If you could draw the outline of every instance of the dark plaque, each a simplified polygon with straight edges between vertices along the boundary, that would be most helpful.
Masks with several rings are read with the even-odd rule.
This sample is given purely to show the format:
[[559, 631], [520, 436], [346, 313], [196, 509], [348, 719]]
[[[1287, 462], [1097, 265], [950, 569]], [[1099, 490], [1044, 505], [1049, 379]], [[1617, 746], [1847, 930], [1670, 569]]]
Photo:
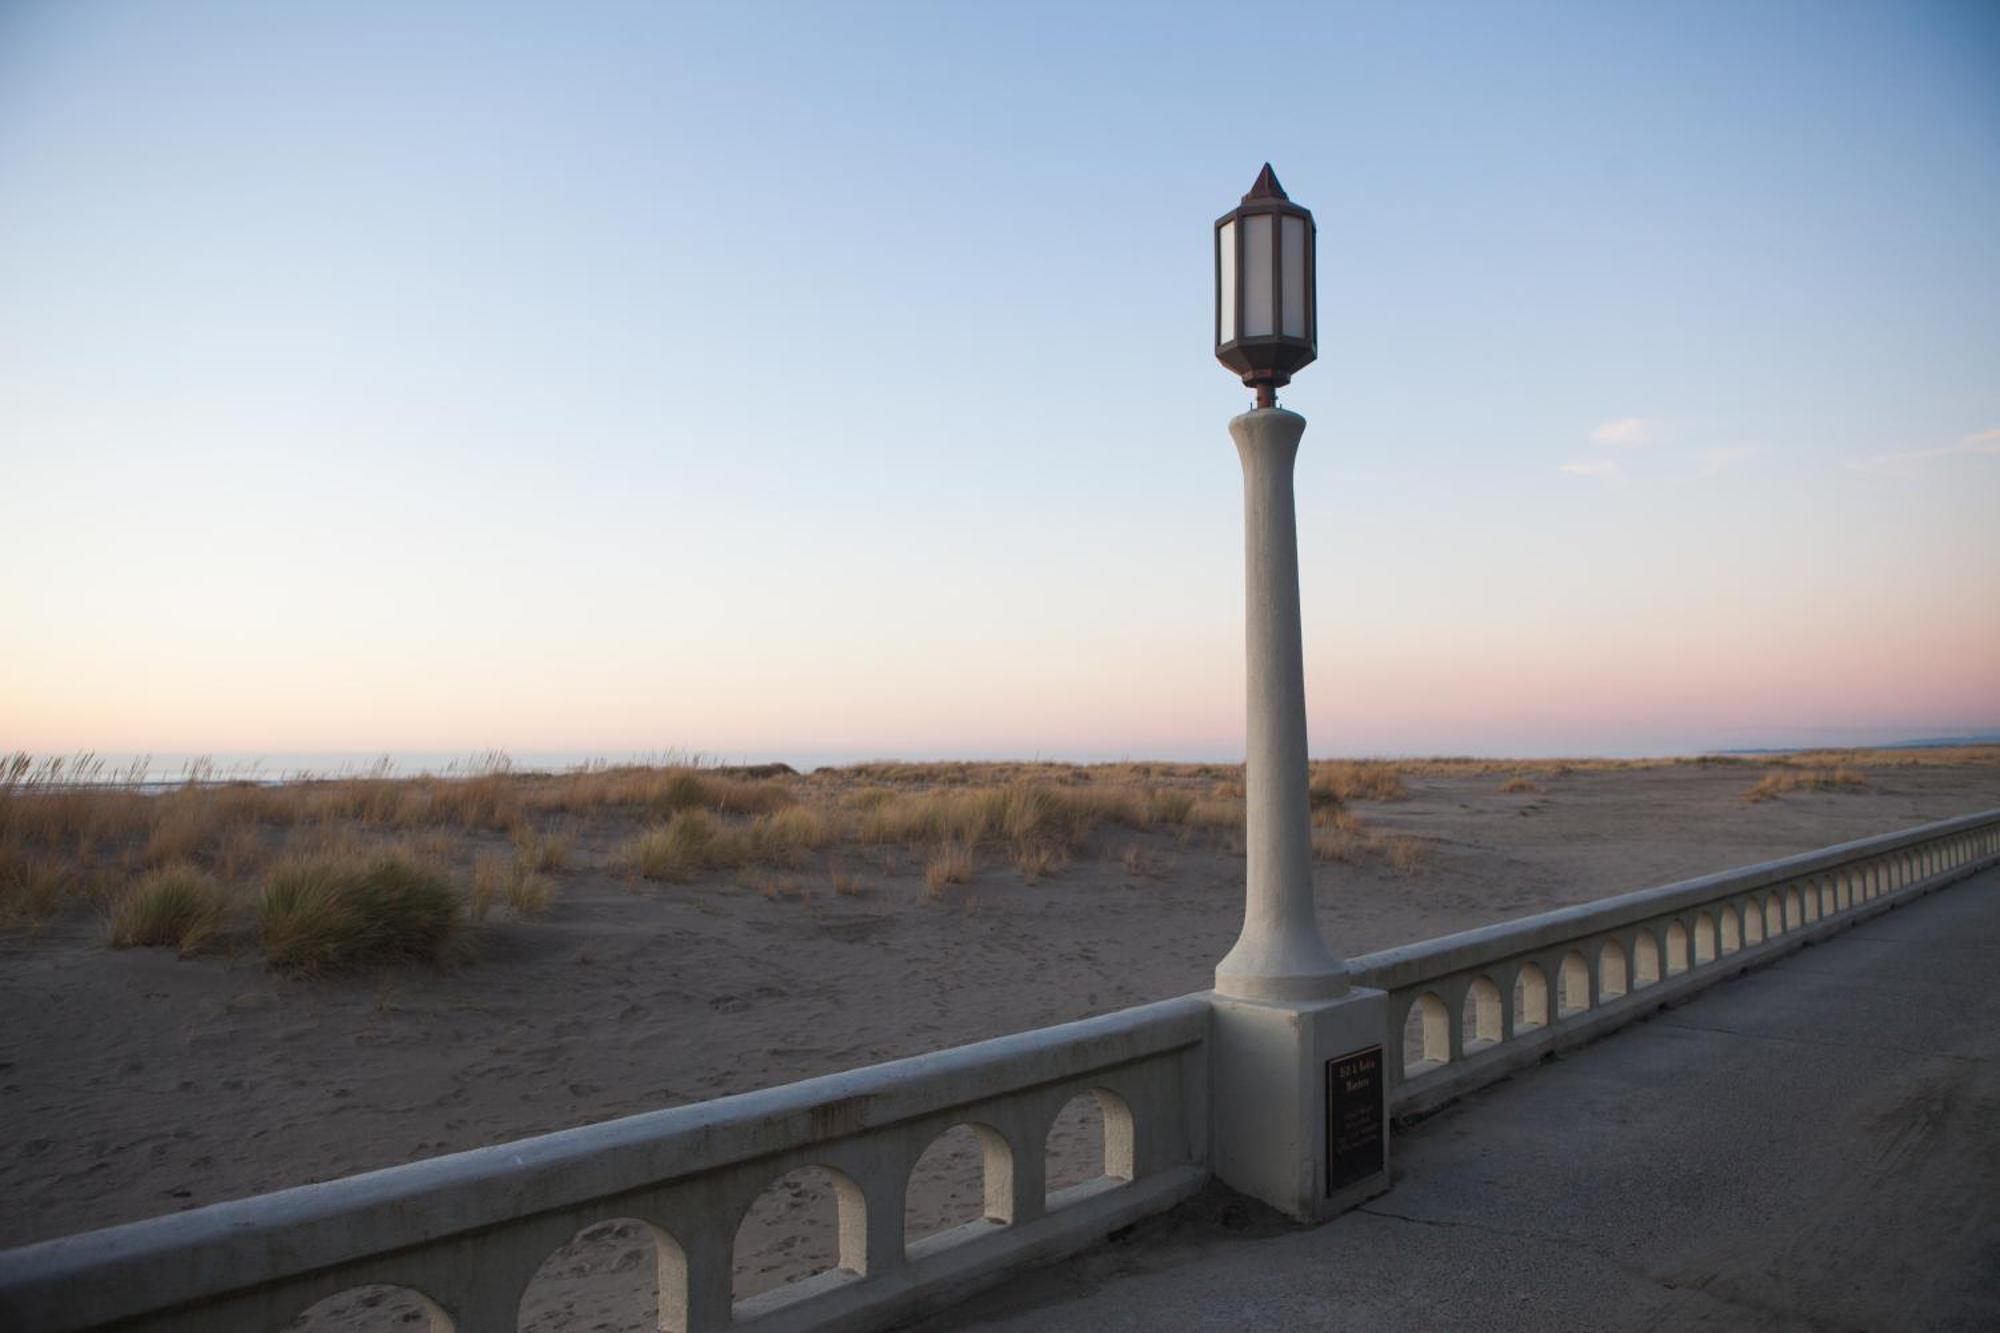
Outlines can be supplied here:
[[1326, 1193], [1329, 1197], [1346, 1187], [1381, 1172], [1384, 1159], [1383, 1072], [1383, 1048], [1378, 1044], [1326, 1062], [1327, 1110]]

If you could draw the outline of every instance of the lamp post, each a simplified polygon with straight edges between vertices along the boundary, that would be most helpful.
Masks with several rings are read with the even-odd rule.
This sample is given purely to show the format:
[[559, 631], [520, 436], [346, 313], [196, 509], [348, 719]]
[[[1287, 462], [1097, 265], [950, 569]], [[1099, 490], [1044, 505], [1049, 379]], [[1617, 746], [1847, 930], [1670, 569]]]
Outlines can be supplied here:
[[1213, 1164], [1222, 1181], [1303, 1221], [1321, 1221], [1388, 1188], [1387, 1061], [1393, 1057], [1384, 991], [1350, 985], [1345, 964], [1319, 933], [1314, 906], [1293, 467], [1305, 420], [1276, 406], [1275, 391], [1316, 357], [1315, 234], [1311, 213], [1289, 200], [1267, 163], [1248, 194], [1215, 224], [1215, 355], [1257, 393], [1255, 407], [1229, 422], [1244, 474], [1247, 693], [1245, 910], [1241, 935], [1217, 967], [1213, 996]]
[[1268, 162], [1240, 204], [1215, 222], [1215, 355], [1256, 391], [1256, 407], [1228, 424], [1243, 467], [1245, 493], [1247, 701], [1245, 922], [1239, 940], [1216, 969], [1217, 992], [1251, 1000], [1301, 1001], [1334, 998], [1348, 990], [1345, 965], [1328, 947], [1317, 927], [1312, 889], [1307, 755], [1293, 469], [1305, 419], [1275, 406], [1275, 390], [1316, 357], [1315, 230], [1310, 212], [1289, 200]]

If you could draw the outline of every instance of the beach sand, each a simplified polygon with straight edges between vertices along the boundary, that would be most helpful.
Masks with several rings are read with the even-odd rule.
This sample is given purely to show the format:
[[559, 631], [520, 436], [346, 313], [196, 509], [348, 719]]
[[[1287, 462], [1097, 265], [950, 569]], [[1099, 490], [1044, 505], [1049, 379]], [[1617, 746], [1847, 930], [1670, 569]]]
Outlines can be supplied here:
[[[824, 869], [785, 876], [768, 895], [722, 875], [675, 886], [636, 880], [613, 867], [611, 831], [582, 834], [548, 918], [485, 926], [475, 959], [446, 973], [420, 966], [346, 979], [302, 981], [271, 974], [253, 952], [182, 960], [166, 949], [106, 950], [101, 922], [82, 913], [0, 939], [0, 999], [9, 1015], [0, 1061], [0, 1245], [14, 1245], [1040, 1027], [1204, 988], [1240, 926], [1242, 855], [1181, 830], [1104, 828], [1060, 874], [1031, 883], [1000, 860], [926, 902], [921, 861], [909, 852], [843, 856], [853, 892], [837, 893]], [[1866, 791], [1798, 791], [1755, 805], [1741, 799], [1758, 768], [1686, 765], [1537, 777], [1540, 792], [1502, 793], [1505, 774], [1407, 778], [1408, 800], [1353, 805], [1370, 828], [1421, 840], [1421, 864], [1401, 874], [1378, 858], [1316, 866], [1319, 916], [1329, 940], [1352, 955], [2000, 805], [2000, 766], [1870, 768]], [[550, 1259], [524, 1301], [524, 1329], [639, 1329], [655, 1278], [644, 1228], [608, 1220]], [[831, 1193], [791, 1188], [763, 1199], [743, 1226], [738, 1253], [739, 1297], [831, 1264]], [[911, 1235], [979, 1215], [978, 1170], [968, 1131], [921, 1163], [912, 1187]], [[1069, 1113], [1052, 1138], [1056, 1183], [1097, 1174], [1097, 1133], [1087, 1117]], [[333, 1299], [313, 1327], [395, 1327], [399, 1304], [368, 1292]]]

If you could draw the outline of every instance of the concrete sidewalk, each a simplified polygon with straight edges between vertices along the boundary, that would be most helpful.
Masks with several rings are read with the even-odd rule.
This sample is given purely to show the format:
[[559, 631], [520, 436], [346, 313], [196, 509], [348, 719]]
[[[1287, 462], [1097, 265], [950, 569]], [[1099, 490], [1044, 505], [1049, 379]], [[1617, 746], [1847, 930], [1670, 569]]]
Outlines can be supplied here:
[[1987, 871], [1476, 1095], [1397, 1136], [1394, 1191], [1318, 1230], [1290, 1230], [1254, 1206], [1215, 1192], [1088, 1255], [1023, 1277], [926, 1325], [933, 1328], [1007, 1330], [1351, 1329], [1360, 1330], [2000, 1329], [2000, 871]]

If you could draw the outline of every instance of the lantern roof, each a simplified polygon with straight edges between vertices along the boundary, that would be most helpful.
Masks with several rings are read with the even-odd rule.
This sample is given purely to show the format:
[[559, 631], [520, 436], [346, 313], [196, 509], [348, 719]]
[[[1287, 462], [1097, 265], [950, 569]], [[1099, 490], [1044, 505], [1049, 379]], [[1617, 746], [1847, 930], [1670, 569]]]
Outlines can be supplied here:
[[1289, 197], [1283, 189], [1268, 161], [1263, 166], [1251, 189], [1242, 199], [1244, 205], [1259, 199], [1275, 199], [1288, 201]]

